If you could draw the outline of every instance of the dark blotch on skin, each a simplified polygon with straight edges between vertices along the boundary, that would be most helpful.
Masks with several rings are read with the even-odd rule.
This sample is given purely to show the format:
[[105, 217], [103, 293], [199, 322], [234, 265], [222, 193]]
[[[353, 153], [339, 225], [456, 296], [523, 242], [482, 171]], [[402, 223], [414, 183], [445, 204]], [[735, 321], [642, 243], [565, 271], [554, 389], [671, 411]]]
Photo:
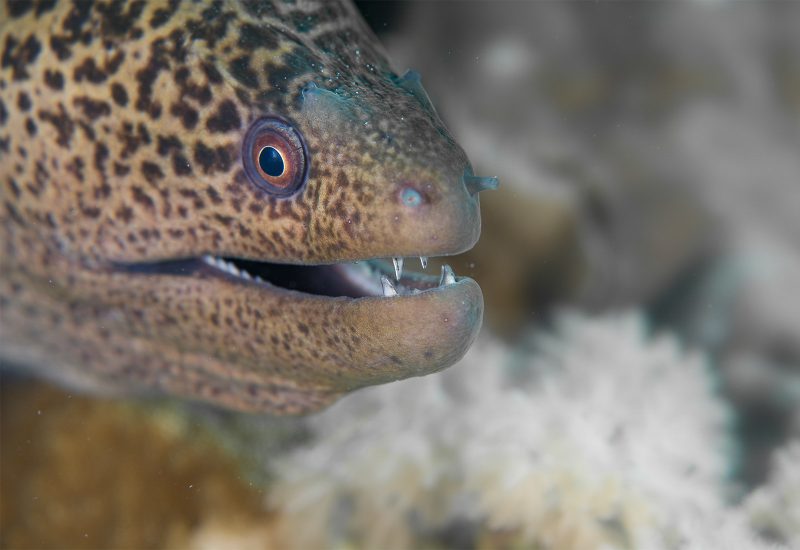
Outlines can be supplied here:
[[0, 63], [3, 68], [12, 67], [12, 78], [16, 81], [28, 79], [30, 76], [27, 70], [28, 66], [35, 62], [41, 51], [41, 44], [35, 36], [31, 34], [20, 44], [10, 35], [7, 36], [2, 56]]
[[305, 12], [299, 11], [297, 12], [292, 12], [289, 14], [289, 18], [297, 32], [303, 34], [307, 33], [315, 28], [319, 22], [319, 17], [315, 14], [309, 14]]
[[174, 135], [169, 135], [167, 136], [157, 136], [157, 152], [162, 157], [167, 156], [173, 151], [179, 152], [183, 147], [182, 143], [178, 137]]
[[185, 85], [187, 80], [188, 80], [191, 72], [188, 67], [182, 66], [176, 70], [174, 74], [176, 82], [182, 85]]
[[67, 59], [71, 56], [71, 52], [68, 41], [60, 36], [54, 35], [50, 37], [50, 47], [60, 61], [63, 61]]
[[246, 12], [256, 18], [260, 18], [271, 15], [275, 15], [276, 11], [274, 6], [271, 0], [242, 0], [242, 5]]
[[267, 71], [268, 73], [268, 80], [273, 91], [277, 91], [283, 94], [287, 93], [290, 84], [296, 76], [297, 70], [287, 67], [269, 66]]
[[60, 71], [47, 69], [44, 74], [44, 81], [47, 86], [53, 90], [58, 91], [62, 90], [64, 86], [64, 79], [62, 74]]
[[68, 172], [76, 177], [79, 181], [83, 181], [84, 173], [84, 162], [82, 158], [76, 155], [71, 162], [67, 163], [66, 168]]
[[29, 136], [34, 137], [36, 134], [38, 129], [36, 124], [35, 123], [32, 118], [28, 117], [26, 120], [26, 129], [29, 135]]
[[18, 107], [21, 111], [26, 112], [30, 109], [32, 105], [30, 98], [27, 93], [23, 91], [19, 93], [18, 100]]
[[246, 23], [240, 26], [239, 33], [238, 46], [245, 50], [251, 50], [257, 48], [276, 49], [279, 43], [276, 34], [273, 29], [269, 27], [258, 26], [248, 23]]
[[118, 50], [108, 62], [106, 63], [105, 68], [107, 75], [112, 75], [117, 72], [119, 68], [124, 61], [125, 57], [125, 53], [121, 50]]
[[163, 179], [164, 175], [160, 167], [156, 164], [152, 162], [148, 161], [143, 161], [141, 165], [141, 170], [143, 175], [148, 182], [149, 183], [155, 185], [159, 180]]
[[74, 100], [74, 104], [82, 110], [86, 117], [93, 121], [104, 116], [108, 116], [111, 112], [111, 108], [107, 102], [101, 100], [97, 100], [87, 97], [79, 97]]
[[125, 107], [128, 103], [128, 95], [126, 90], [124, 86], [116, 82], [111, 85], [111, 92], [112, 98], [115, 103], [121, 107]]
[[133, 209], [127, 206], [123, 205], [124, 206], [119, 207], [115, 213], [115, 217], [125, 223], [129, 223], [133, 218], [134, 214]]
[[53, 125], [56, 130], [58, 135], [57, 142], [62, 147], [68, 148], [73, 134], [74, 134], [75, 125], [71, 118], [65, 112], [63, 104], [59, 104], [59, 112], [55, 113], [50, 111], [38, 111], [38, 118], [43, 121]]
[[198, 112], [196, 110], [185, 103], [182, 102], [178, 103], [174, 103], [170, 108], [170, 113], [174, 116], [180, 119], [183, 126], [186, 130], [193, 130], [197, 125], [199, 118]]
[[36, 4], [36, 8], [35, 12], [36, 18], [51, 10], [56, 6], [57, 0], [39, 0]]
[[6, 4], [9, 14], [11, 18], [18, 18], [23, 16], [29, 11], [33, 8], [33, 3], [29, 0], [6, 0]]
[[202, 69], [206, 76], [209, 82], [213, 84], [220, 84], [223, 80], [222, 76], [218, 70], [212, 65], [208, 63], [203, 63]]
[[189, 162], [187, 158], [179, 153], [175, 153], [172, 158], [173, 166], [173, 170], [176, 175], [183, 176], [192, 174], [192, 170]]
[[204, 40], [210, 48], [214, 48], [218, 40], [222, 39], [227, 35], [229, 23], [231, 20], [236, 18], [236, 14], [232, 12], [225, 12], [222, 10], [223, 2], [220, 0], [215, 0], [212, 5], [202, 11], [199, 20], [192, 21], [190, 27], [193, 38]]
[[99, 172], [104, 173], [105, 169], [105, 163], [109, 156], [109, 149], [105, 144], [101, 143], [97, 143], [95, 146], [95, 150], [94, 163], [96, 168]]
[[99, 84], [106, 80], [107, 74], [96, 65], [94, 59], [88, 56], [74, 71], [73, 76], [76, 82], [81, 82], [85, 80], [95, 84]]
[[137, 0], [132, 2], [124, 0], [113, 0], [110, 4], [99, 4], [97, 8], [101, 15], [101, 20], [104, 34], [115, 36], [123, 36], [127, 34], [131, 31], [134, 24], [141, 14], [146, 4], [143, 0]]
[[113, 166], [115, 176], [123, 176], [127, 175], [130, 171], [130, 166], [117, 162], [115, 162]]
[[151, 210], [154, 209], [154, 203], [151, 197], [144, 192], [140, 187], [134, 186], [131, 190], [132, 197], [134, 201], [140, 204], [146, 208]]
[[222, 203], [223, 201], [218, 192], [213, 187], [209, 186], [206, 189], [206, 193], [213, 204], [218, 205]]
[[136, 108], [141, 111], [149, 111], [151, 106], [153, 86], [160, 72], [168, 68], [168, 64], [163, 51], [163, 45], [160, 43], [154, 43], [152, 47], [153, 54], [146, 66], [138, 71], [135, 76], [138, 83], [138, 96], [136, 102]]
[[169, 0], [169, 5], [165, 8], [160, 8], [155, 11], [149, 22], [151, 28], [155, 29], [167, 23], [177, 10], [180, 0]]
[[84, 1], [75, 1], [73, 8], [65, 19], [62, 29], [66, 32], [73, 42], [77, 41], [83, 27], [89, 20], [91, 15], [91, 10], [93, 6], [92, 2]]
[[219, 106], [217, 112], [208, 119], [206, 126], [209, 131], [216, 133], [222, 133], [234, 130], [239, 129], [241, 125], [241, 121], [234, 102], [230, 100], [224, 100]]
[[244, 86], [250, 88], [256, 88], [258, 85], [258, 79], [257, 75], [250, 66], [250, 55], [243, 55], [232, 60], [229, 66], [229, 69], [233, 77]]
[[201, 142], [198, 142], [195, 147], [194, 155], [194, 159], [202, 168], [204, 173], [209, 174], [215, 163], [215, 155], [214, 151]]

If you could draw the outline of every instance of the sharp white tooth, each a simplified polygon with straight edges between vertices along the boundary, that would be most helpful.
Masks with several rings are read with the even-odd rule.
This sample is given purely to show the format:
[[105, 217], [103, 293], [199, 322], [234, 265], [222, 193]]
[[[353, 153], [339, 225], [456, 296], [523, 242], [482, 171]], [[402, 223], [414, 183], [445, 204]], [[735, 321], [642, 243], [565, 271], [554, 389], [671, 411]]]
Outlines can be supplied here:
[[402, 276], [404, 258], [400, 257], [393, 258], [393, 263], [396, 276], [396, 280], [399, 281]]
[[226, 271], [232, 274], [237, 276], [240, 274], [238, 268], [232, 263], [223, 261], [223, 264]]
[[250, 280], [252, 280], [252, 278], [250, 274], [245, 270], [241, 270], [240, 272], [240, 276], [245, 279]]
[[454, 284], [456, 281], [454, 273], [450, 266], [445, 263], [442, 267], [440, 280], [439, 283], [440, 286]]
[[424, 256], [420, 256], [419, 258], [421, 266], [423, 270], [427, 268], [428, 262], [428, 257]]
[[381, 276], [381, 281], [383, 292], [384, 297], [390, 297], [397, 296], [397, 292], [394, 285], [389, 278], [385, 275]]
[[214, 257], [210, 255], [202, 255], [201, 260], [205, 263], [210, 265], [214, 265], [215, 264]]

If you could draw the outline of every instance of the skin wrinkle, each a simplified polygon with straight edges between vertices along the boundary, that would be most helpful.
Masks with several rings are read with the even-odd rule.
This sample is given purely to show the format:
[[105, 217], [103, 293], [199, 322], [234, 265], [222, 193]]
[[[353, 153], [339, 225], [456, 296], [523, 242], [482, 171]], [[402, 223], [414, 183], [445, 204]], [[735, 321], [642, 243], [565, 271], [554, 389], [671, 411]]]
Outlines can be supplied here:
[[[456, 254], [473, 246], [480, 231], [479, 203], [465, 188], [461, 177], [470, 164], [416, 84], [393, 73], [374, 35], [348, 1], [308, 1], [196, 0], [0, 2], [0, 358], [76, 387], [110, 393], [156, 390], [243, 410], [294, 414], [316, 410], [357, 387], [433, 372], [456, 362], [470, 346], [481, 324], [483, 303], [479, 287], [466, 277], [447, 287], [398, 298], [332, 298], [250, 283], [206, 270], [183, 274], [122, 272], [114, 267], [211, 255], [292, 264], [327, 264], [365, 259]], [[249, 127], [264, 116], [277, 116], [293, 125], [305, 139], [310, 161], [307, 183], [289, 197], [274, 197], [251, 181], [242, 166], [242, 143]], [[424, 197], [419, 207], [409, 208], [398, 197], [410, 185]]]

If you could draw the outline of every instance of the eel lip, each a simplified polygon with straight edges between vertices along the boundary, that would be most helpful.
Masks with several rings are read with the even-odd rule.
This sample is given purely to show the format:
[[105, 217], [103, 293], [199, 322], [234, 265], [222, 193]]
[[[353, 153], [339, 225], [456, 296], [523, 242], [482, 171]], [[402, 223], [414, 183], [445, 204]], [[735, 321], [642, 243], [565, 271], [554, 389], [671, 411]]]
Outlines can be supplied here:
[[474, 341], [482, 325], [483, 309], [483, 298], [479, 285], [473, 280], [465, 276], [454, 283], [427, 291], [401, 297], [401, 299], [365, 298], [348, 303], [342, 313], [347, 321], [366, 328], [366, 335], [371, 342], [369, 356], [362, 357], [364, 368], [358, 371], [358, 386], [381, 383], [413, 376], [421, 376], [444, 369], [461, 359]]

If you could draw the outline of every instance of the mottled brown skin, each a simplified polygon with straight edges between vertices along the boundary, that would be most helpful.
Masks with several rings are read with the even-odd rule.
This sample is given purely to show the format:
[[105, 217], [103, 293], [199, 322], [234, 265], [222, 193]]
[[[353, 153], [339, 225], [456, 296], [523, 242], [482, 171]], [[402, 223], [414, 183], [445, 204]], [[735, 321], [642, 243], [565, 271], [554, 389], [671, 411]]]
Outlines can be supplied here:
[[[358, 387], [432, 372], [450, 365], [464, 354], [480, 327], [483, 303], [478, 285], [466, 278], [446, 287], [397, 298], [335, 298], [299, 293], [200, 271], [190, 274], [132, 273], [117, 266], [210, 255], [299, 264], [318, 264], [380, 257], [454, 254], [473, 246], [480, 231], [479, 202], [466, 189], [461, 178], [469, 163], [426, 100], [391, 70], [376, 40], [350, 4], [336, 1], [198, 0], [75, 2], [0, 2], [0, 357], [78, 387], [109, 392], [157, 390], [245, 410], [296, 413], [311, 411]], [[292, 123], [305, 137], [310, 157], [309, 180], [295, 196], [276, 198], [252, 183], [242, 168], [242, 141], [252, 121], [275, 114]], [[404, 205], [398, 195], [406, 185], [418, 189], [424, 201], [416, 209]]]

